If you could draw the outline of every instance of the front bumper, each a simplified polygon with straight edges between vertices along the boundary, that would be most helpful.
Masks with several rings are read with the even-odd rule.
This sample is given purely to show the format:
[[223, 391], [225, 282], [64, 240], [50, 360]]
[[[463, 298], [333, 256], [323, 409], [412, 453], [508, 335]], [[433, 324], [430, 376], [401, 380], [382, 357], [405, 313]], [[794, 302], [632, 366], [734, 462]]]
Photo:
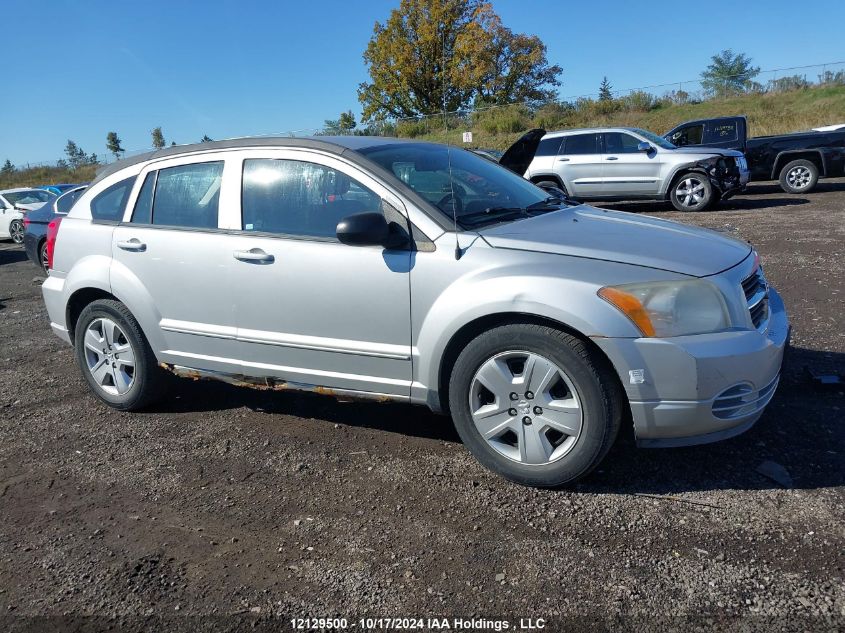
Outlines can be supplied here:
[[710, 334], [660, 339], [652, 338], [624, 339], [596, 337], [592, 339], [605, 353], [614, 365], [628, 396], [638, 445], [648, 447], [683, 446], [713, 442], [740, 434], [749, 428], [759, 419], [777, 387], [784, 351], [788, 343], [790, 328], [782, 298], [770, 287], [769, 296], [770, 319], [766, 331], [740, 330]]
[[719, 177], [710, 176], [711, 185], [720, 192], [720, 199], [727, 199], [738, 193], [744, 192], [749, 181], [750, 172], [746, 169], [744, 170], [739, 170], [735, 173]]

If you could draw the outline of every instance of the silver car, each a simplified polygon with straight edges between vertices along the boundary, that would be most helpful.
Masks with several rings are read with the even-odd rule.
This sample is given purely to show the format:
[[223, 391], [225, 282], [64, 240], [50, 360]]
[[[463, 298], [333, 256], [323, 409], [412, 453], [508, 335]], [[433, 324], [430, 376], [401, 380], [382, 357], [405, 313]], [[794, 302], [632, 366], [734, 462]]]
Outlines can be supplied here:
[[625, 420], [643, 446], [680, 446], [724, 439], [750, 428], [775, 392], [790, 325], [780, 297], [766, 282], [757, 254], [746, 243], [709, 231], [647, 217], [569, 204], [483, 157], [443, 145], [369, 137], [245, 139], [169, 148], [116, 163], [99, 175], [61, 223], [51, 245], [52, 266], [42, 290], [54, 333], [75, 347], [77, 361], [94, 395], [118, 410], [138, 410], [163, 397], [164, 373], [212, 378], [269, 389], [288, 389], [419, 404], [451, 416], [466, 446], [486, 467], [524, 484], [555, 487], [585, 475], [603, 459]]
[[748, 182], [749, 172], [743, 153], [734, 150], [702, 147], [678, 148], [660, 136], [638, 128], [578, 129], [548, 133], [543, 129], [532, 130], [519, 139], [500, 159], [500, 163], [543, 187], [558, 187], [576, 200], [669, 200], [679, 211], [703, 211], [743, 190]]

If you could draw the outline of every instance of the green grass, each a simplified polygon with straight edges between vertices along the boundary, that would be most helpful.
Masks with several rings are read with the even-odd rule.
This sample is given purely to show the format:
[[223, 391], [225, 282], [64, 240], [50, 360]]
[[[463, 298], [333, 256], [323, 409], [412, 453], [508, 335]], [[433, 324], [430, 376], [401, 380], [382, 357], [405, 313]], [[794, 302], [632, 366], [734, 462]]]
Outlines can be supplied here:
[[750, 94], [693, 103], [676, 104], [661, 100], [647, 99], [617, 100], [612, 104], [584, 101], [569, 109], [546, 107], [533, 114], [518, 106], [495, 109], [474, 115], [469, 126], [453, 120], [448, 132], [444, 131], [442, 119], [435, 117], [426, 123], [416, 122], [411, 125], [399, 124], [397, 134], [427, 140], [463, 145], [461, 132], [473, 131], [473, 146], [505, 150], [525, 131], [537, 127], [553, 130], [582, 127], [615, 126], [641, 127], [661, 135], [682, 122], [693, 119], [745, 114], [748, 118], [750, 135], [757, 136], [788, 133], [836, 123], [845, 123], [845, 85], [831, 85], [778, 93]]
[[0, 173], [0, 189], [6, 189], [16, 187], [28, 187], [62, 183], [77, 183], [90, 182], [95, 176], [97, 165], [85, 165], [75, 170], [68, 168], [42, 166], [16, 170], [10, 173]]

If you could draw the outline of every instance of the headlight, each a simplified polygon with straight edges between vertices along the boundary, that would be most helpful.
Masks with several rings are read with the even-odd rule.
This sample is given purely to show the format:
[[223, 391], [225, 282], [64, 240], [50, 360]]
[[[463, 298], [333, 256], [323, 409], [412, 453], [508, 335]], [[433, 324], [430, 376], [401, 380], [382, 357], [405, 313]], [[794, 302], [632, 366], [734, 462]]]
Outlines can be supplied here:
[[727, 308], [722, 294], [712, 282], [701, 280], [645, 283], [603, 287], [598, 291], [598, 295], [624, 313], [646, 337], [667, 337], [714, 332], [728, 328], [730, 323]]

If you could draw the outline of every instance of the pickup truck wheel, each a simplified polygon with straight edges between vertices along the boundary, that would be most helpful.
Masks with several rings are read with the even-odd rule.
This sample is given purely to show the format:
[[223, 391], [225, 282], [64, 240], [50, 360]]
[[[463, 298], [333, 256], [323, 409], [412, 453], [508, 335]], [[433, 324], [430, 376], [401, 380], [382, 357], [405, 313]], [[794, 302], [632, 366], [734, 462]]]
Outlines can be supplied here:
[[101, 400], [115, 409], [133, 411], [147, 407], [162, 396], [164, 391], [163, 373], [137, 321], [124, 304], [113, 300], [96, 300], [84, 308], [76, 324], [74, 341], [77, 360], [85, 378], [94, 394]]
[[780, 172], [779, 182], [783, 190], [788, 193], [806, 193], [814, 189], [818, 181], [819, 175], [818, 167], [811, 161], [804, 159], [800, 159], [787, 163]]
[[670, 200], [675, 209], [679, 211], [704, 211], [713, 203], [714, 197], [712, 187], [707, 177], [701, 174], [692, 172], [683, 175], [672, 185]]
[[603, 459], [616, 437], [620, 425], [622, 406], [616, 378], [604, 359], [596, 357], [582, 340], [554, 328], [529, 324], [512, 324], [491, 329], [470, 342], [458, 357], [450, 378], [449, 397], [450, 409], [458, 432], [466, 446], [483, 465], [506, 478], [523, 484], [541, 487], [556, 487], [573, 481], [587, 474]]

